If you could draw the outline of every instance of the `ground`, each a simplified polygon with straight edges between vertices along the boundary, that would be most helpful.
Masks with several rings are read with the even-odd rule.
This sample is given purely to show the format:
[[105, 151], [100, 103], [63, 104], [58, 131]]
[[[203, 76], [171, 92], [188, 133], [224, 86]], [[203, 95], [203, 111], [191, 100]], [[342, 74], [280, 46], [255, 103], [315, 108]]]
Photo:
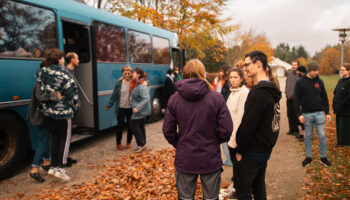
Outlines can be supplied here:
[[[31, 199], [32, 194], [40, 193], [42, 189], [46, 189], [55, 188], [61, 186], [66, 186], [70, 187], [88, 180], [96, 175], [96, 168], [92, 166], [107, 164], [116, 158], [121, 157], [132, 152], [131, 150], [118, 151], [115, 147], [115, 142], [114, 129], [105, 131], [99, 136], [90, 138], [73, 144], [71, 150], [71, 157], [79, 160], [78, 164], [72, 166], [68, 171], [72, 178], [71, 182], [66, 183], [59, 181], [52, 177], [45, 175], [46, 183], [37, 183], [27, 176], [30, 170], [30, 163], [28, 162], [17, 175], [0, 183], [0, 199], [7, 198], [27, 198]], [[287, 135], [288, 125], [288, 121], [286, 115], [286, 106], [284, 94], [281, 103], [281, 128], [278, 140], [268, 164], [266, 180], [268, 199], [299, 199], [297, 196], [303, 192], [302, 188], [304, 180], [307, 176], [301, 163], [304, 158], [303, 151], [303, 143], [298, 141], [292, 136]], [[161, 131], [163, 120], [146, 125], [147, 139], [148, 147], [153, 151], [172, 148], [165, 140]], [[222, 182], [230, 183], [230, 179], [232, 175], [232, 167], [225, 167], [222, 176]], [[284, 87], [285, 79], [280, 80], [282, 90]], [[134, 139], [132, 146], [136, 146]], [[126, 139], [124, 134], [123, 141]]]

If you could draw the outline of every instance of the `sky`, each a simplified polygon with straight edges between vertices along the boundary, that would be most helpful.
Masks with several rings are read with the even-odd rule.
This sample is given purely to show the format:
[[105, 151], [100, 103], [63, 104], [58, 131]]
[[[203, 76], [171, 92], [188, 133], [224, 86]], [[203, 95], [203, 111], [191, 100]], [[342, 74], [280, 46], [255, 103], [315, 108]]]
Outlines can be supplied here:
[[[339, 33], [331, 30], [335, 28], [350, 28], [350, 0], [229, 0], [223, 14], [224, 18], [226, 16], [232, 19], [230, 23], [241, 25], [241, 30], [246, 31], [252, 28], [257, 33], [264, 33], [271, 43], [274, 49], [280, 42], [287, 42], [290, 46], [303, 45], [311, 56], [316, 52], [321, 50], [327, 45], [334, 45], [339, 43]], [[346, 40], [350, 40], [350, 31]]]

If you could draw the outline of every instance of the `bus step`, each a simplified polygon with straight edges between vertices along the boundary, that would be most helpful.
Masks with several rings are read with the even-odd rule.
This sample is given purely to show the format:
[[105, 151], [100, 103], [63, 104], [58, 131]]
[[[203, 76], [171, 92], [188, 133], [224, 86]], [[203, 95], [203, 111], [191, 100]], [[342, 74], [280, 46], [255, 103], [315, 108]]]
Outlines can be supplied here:
[[72, 134], [71, 143], [79, 141], [92, 136], [93, 135], [84, 135], [74, 134], [73, 136]]

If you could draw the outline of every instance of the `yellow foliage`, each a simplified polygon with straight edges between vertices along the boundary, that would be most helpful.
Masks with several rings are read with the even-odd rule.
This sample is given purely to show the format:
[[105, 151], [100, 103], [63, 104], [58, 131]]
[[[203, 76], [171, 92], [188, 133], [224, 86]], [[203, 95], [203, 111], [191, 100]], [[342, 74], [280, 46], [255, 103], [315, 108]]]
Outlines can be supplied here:
[[340, 66], [340, 52], [334, 48], [330, 47], [328, 47], [322, 52], [321, 56], [320, 65], [320, 73], [329, 74], [335, 72]]

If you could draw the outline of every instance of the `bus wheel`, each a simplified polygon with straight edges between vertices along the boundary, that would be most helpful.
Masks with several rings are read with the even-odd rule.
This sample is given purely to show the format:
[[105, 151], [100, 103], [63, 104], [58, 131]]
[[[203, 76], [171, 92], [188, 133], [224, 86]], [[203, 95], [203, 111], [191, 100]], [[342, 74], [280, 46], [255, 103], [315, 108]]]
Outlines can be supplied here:
[[25, 129], [21, 121], [14, 115], [10, 113], [1, 113], [0, 116], [0, 181], [11, 176], [15, 170], [15, 169], [19, 167], [24, 158], [27, 148], [25, 139], [27, 138], [25, 134]]
[[160, 97], [157, 93], [156, 95], [154, 95], [152, 102], [152, 113], [148, 120], [150, 122], [158, 121], [161, 118], [162, 114], [162, 110]]

